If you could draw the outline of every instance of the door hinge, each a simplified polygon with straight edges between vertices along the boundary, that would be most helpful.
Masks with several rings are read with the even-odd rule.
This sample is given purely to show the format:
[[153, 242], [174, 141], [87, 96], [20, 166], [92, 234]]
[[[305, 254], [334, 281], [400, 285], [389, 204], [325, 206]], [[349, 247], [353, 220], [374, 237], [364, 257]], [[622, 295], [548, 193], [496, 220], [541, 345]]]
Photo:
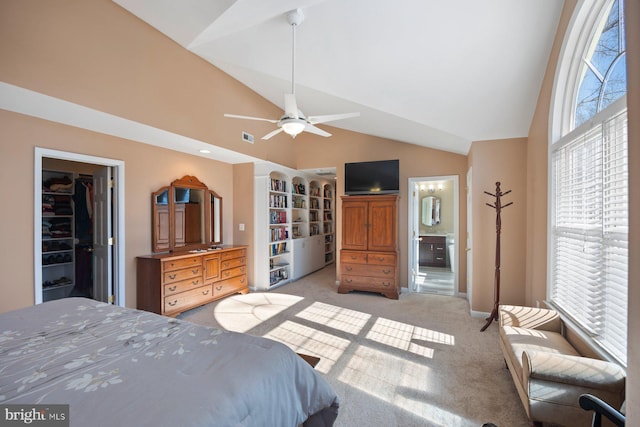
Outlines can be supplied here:
[[115, 300], [115, 295], [110, 295], [108, 299], [108, 300], [110, 304], [114, 304]]
[[114, 180], [112, 177], [109, 181], [109, 185], [108, 183], [109, 188], [114, 188], [115, 185]]
[[109, 246], [113, 246], [115, 241], [114, 237], [109, 237], [108, 240], [108, 244]]

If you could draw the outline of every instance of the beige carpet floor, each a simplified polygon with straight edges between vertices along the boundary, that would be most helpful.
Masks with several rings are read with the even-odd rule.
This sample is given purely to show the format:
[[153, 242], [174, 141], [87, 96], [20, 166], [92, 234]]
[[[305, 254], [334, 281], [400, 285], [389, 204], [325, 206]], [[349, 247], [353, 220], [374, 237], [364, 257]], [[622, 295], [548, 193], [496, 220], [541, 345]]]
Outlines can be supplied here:
[[488, 421], [500, 427], [524, 427], [529, 425], [499, 348], [497, 326], [494, 322], [485, 332], [480, 332], [485, 319], [470, 317], [468, 302], [460, 297], [412, 293], [402, 294], [399, 300], [391, 300], [379, 295], [360, 292], [338, 295], [335, 283], [335, 267], [331, 265], [311, 275], [268, 292], [258, 292], [229, 297], [182, 314], [180, 318], [196, 323], [270, 338], [283, 342], [297, 352], [322, 358], [316, 367], [334, 387], [340, 398], [340, 412], [335, 426], [400, 427], [424, 426], [453, 427], [479, 427]]

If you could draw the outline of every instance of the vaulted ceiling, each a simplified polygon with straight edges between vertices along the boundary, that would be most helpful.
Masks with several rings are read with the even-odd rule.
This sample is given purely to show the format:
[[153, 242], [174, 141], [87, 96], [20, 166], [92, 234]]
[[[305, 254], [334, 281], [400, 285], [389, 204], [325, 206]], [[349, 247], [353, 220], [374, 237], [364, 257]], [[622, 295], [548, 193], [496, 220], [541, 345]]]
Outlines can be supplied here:
[[[292, 31], [286, 17], [288, 11], [299, 7], [306, 18], [296, 30], [295, 70], [298, 107], [308, 115], [360, 112], [360, 117], [331, 122], [331, 126], [405, 142], [465, 154], [473, 141], [527, 136], [563, 4], [562, 0], [184, 0], [112, 0], [184, 47], [218, 67], [278, 106], [284, 108], [283, 94], [291, 92], [292, 64]], [[246, 114], [246, 111], [227, 111], [234, 114]], [[289, 138], [284, 133], [276, 138]]]

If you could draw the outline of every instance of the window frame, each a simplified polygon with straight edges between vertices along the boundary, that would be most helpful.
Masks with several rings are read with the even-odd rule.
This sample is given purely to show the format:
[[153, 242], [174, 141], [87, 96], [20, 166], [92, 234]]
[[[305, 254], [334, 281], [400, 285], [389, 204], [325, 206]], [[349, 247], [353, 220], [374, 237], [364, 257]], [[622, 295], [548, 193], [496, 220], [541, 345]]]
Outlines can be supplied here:
[[620, 360], [611, 354], [567, 313], [551, 301], [555, 260], [553, 259], [555, 251], [554, 228], [554, 213], [555, 183], [553, 173], [554, 152], [568, 144], [572, 143], [577, 137], [585, 134], [595, 127], [603, 125], [606, 120], [616, 116], [626, 110], [626, 94], [579, 126], [573, 129], [577, 97], [581, 80], [581, 70], [584, 63], [583, 56], [595, 37], [599, 37], [600, 23], [609, 13], [614, 0], [597, 0], [593, 1], [579, 0], [567, 29], [557, 64], [549, 111], [549, 138], [547, 163], [548, 167], [547, 174], [547, 271], [546, 304], [559, 311], [564, 321], [571, 325], [573, 330], [581, 339], [590, 343], [596, 353], [603, 358], [626, 366], [625, 362]]

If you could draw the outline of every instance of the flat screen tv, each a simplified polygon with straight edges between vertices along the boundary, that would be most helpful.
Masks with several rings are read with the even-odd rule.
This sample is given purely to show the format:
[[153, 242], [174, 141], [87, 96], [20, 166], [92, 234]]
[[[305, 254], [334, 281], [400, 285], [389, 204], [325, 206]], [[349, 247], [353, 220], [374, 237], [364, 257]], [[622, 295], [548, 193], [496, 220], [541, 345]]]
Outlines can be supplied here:
[[350, 195], [379, 194], [384, 194], [399, 193], [399, 160], [386, 160], [382, 161], [377, 161], [350, 163], [345, 163], [345, 194]]

